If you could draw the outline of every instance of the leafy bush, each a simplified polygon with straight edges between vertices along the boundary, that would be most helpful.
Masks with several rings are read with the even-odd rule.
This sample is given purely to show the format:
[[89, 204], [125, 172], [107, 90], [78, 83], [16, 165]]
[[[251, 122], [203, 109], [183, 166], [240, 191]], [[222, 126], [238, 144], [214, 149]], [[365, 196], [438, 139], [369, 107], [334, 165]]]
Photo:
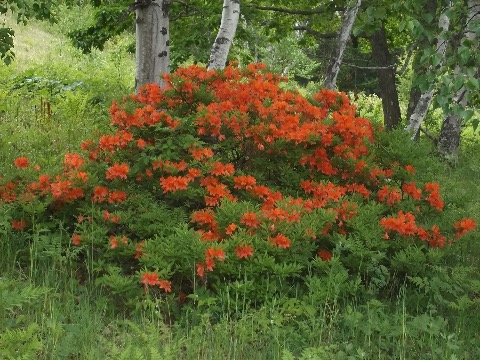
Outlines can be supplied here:
[[[41, 173], [39, 166], [23, 156], [14, 161], [18, 170], [13, 179], [4, 179], [0, 189], [0, 198], [6, 203], [3, 222], [11, 222], [11, 232], [18, 232], [27, 249], [35, 234], [64, 234], [64, 246], [78, 246], [88, 261], [81, 263], [78, 276], [84, 278], [94, 272], [98, 282], [108, 287], [116, 303], [140, 306], [138, 300], [146, 296], [160, 301], [168, 316], [176, 316], [177, 306], [209, 307], [251, 305], [259, 306], [276, 298], [306, 298], [310, 305], [299, 312], [303, 316], [313, 315], [318, 304], [350, 298], [395, 298], [403, 286], [418, 287], [420, 280], [431, 276], [448, 255], [448, 248], [477, 225], [473, 219], [447, 218], [435, 223], [444, 206], [439, 185], [432, 182], [416, 183], [414, 166], [382, 157], [383, 145], [375, 139], [381, 131], [366, 119], [355, 116], [356, 110], [344, 93], [322, 90], [309, 99], [281, 87], [282, 78], [267, 72], [261, 64], [242, 69], [231, 65], [219, 72], [192, 65], [164, 78], [168, 86], [163, 90], [154, 84], [146, 85], [140, 92], [113, 104], [110, 110], [112, 131], [82, 143], [82, 153], [65, 153], [62, 173], [51, 175]], [[468, 290], [460, 284], [453, 293], [445, 293], [448, 299]]]

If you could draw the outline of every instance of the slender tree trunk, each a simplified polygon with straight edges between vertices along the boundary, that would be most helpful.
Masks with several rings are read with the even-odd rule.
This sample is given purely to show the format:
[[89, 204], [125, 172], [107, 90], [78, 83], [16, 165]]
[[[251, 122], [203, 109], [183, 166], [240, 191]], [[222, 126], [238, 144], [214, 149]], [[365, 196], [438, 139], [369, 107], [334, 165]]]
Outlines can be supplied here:
[[[441, 154], [453, 162], [455, 162], [458, 157], [458, 153], [460, 145], [462, 119], [459, 114], [453, 111], [444, 118], [438, 140], [438, 149]], [[465, 38], [472, 42], [477, 38], [474, 26], [478, 26], [477, 21], [480, 20], [480, 1], [476, 0], [469, 0], [468, 5], [467, 26], [466, 24]], [[453, 102], [460, 105], [464, 108], [467, 106], [468, 91], [464, 86], [454, 95]], [[458, 64], [455, 70], [455, 75], [459, 76], [462, 70]]]
[[383, 23], [381, 29], [377, 31], [371, 36], [370, 41], [372, 49], [372, 55], [376, 65], [380, 68], [378, 72], [379, 88], [382, 101], [382, 105], [384, 116], [384, 123], [386, 130], [391, 130], [397, 127], [401, 120], [401, 114], [399, 104], [398, 94], [396, 84], [396, 77], [394, 64], [392, 62], [388, 47], [385, 28]]
[[[414, 74], [414, 78], [419, 74], [425, 74], [429, 69], [425, 66], [420, 66], [421, 53], [419, 50], [424, 49], [430, 45], [429, 39], [425, 36], [420, 42], [417, 50], [414, 56], [412, 63], [412, 67]], [[407, 108], [406, 119], [410, 119], [420, 98], [422, 93], [419, 87], [414, 85], [413, 79], [410, 87], [409, 100]], [[425, 6], [425, 12], [429, 14], [436, 14], [437, 10], [437, 0], [428, 0]], [[433, 25], [421, 19], [420, 19], [422, 27], [429, 29]], [[419, 141], [419, 136], [420, 132], [417, 132], [415, 140]], [[432, 31], [436, 30], [430, 29]]]
[[[417, 136], [421, 125], [427, 113], [434, 95], [435, 84], [432, 84], [427, 92], [422, 93], [411, 115], [408, 119], [409, 122], [405, 129], [406, 131], [411, 133], [411, 139], [414, 140]], [[449, 19], [444, 12], [440, 17], [439, 24], [441, 31], [437, 41], [437, 53], [441, 56], [440, 67], [444, 59], [448, 41], [446, 37], [449, 26]], [[434, 71], [433, 66], [428, 70]]]
[[136, 11], [136, 92], [143, 85], [147, 83], [156, 83], [163, 87], [164, 83], [161, 77], [162, 73], [169, 73], [170, 61], [169, 38], [169, 28], [168, 1], [164, 0], [153, 0], [144, 6], [140, 6]]
[[224, 0], [221, 23], [219, 31], [211, 50], [208, 69], [223, 69], [225, 66], [230, 48], [235, 34], [239, 18], [240, 10], [240, 0]]
[[[453, 112], [444, 118], [438, 140], [438, 149], [441, 154], [454, 164], [457, 158], [460, 145], [462, 120], [457, 113]], [[467, 90], [463, 87], [456, 95], [455, 102], [462, 105], [465, 108], [467, 104]]]
[[356, 0], [355, 3], [350, 3], [345, 11], [343, 15], [341, 25], [337, 37], [336, 44], [337, 46], [334, 51], [330, 60], [330, 62], [326, 72], [326, 78], [323, 85], [326, 89], [334, 90], [336, 85], [337, 78], [343, 58], [343, 54], [350, 36], [352, 27], [356, 17], [359, 8], [361, 4], [361, 0]]

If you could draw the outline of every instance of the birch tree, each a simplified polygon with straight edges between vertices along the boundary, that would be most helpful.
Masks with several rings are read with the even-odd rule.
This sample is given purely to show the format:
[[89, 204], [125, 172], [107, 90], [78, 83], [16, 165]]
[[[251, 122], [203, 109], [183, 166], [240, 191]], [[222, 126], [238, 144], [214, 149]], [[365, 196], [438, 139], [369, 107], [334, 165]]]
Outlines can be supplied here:
[[[444, 118], [438, 140], [438, 149], [441, 154], [454, 161], [457, 157], [460, 144], [462, 123], [465, 108], [466, 110], [469, 91], [464, 84], [453, 96], [453, 108]], [[473, 44], [478, 38], [477, 34], [480, 24], [480, 1], [476, 0], [468, 0], [468, 10], [465, 34], [463, 40]], [[458, 63], [455, 69], [455, 76], [478, 76], [478, 71], [473, 70], [468, 74], [462, 74], [462, 68]], [[473, 89], [479, 90], [479, 79], [469, 79]], [[476, 46], [478, 52], [478, 42]]]
[[170, 65], [170, 54], [169, 47], [170, 43], [169, 36], [169, 26], [168, 1], [163, 0], [144, 1], [143, 4], [136, 8], [136, 71], [135, 86], [137, 93], [141, 86], [147, 83], [157, 83], [161, 88], [164, 84], [161, 75], [165, 73], [169, 73]]
[[211, 50], [208, 69], [221, 69], [225, 67], [229, 51], [235, 35], [240, 13], [240, 0], [224, 0], [223, 4], [223, 8], [220, 28]]
[[326, 76], [323, 85], [326, 89], [334, 90], [335, 88], [337, 77], [340, 70], [344, 52], [351, 33], [352, 29], [358, 10], [361, 5], [361, 0], [357, 0], [354, 2], [349, 2], [343, 15], [341, 25], [337, 36], [336, 45], [326, 72]]
[[[427, 91], [422, 93], [416, 105], [412, 114], [408, 120], [408, 124], [405, 129], [406, 131], [411, 133], [411, 138], [413, 141], [416, 137], [427, 113], [433, 98], [436, 84], [434, 83], [430, 85]], [[444, 59], [448, 41], [447, 34], [450, 22], [446, 12], [443, 12], [440, 16], [439, 23], [440, 33], [437, 39], [437, 46], [436, 53], [434, 57], [433, 63], [429, 70], [434, 71], [436, 67], [442, 66]]]

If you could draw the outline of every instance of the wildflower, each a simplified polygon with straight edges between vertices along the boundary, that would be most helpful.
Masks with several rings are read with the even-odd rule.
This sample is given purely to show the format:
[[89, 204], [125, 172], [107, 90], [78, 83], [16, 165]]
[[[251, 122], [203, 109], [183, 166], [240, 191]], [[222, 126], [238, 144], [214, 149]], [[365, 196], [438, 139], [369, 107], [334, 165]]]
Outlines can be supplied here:
[[291, 245], [291, 241], [285, 236], [281, 234], [277, 234], [275, 237], [271, 237], [270, 240], [270, 241], [274, 246], [281, 247], [285, 249], [290, 247]]
[[160, 281], [156, 272], [148, 272], [143, 274], [142, 275], [142, 280], [141, 282], [146, 286], [150, 285], [154, 286], [155, 285], [159, 285]]
[[167, 280], [160, 280], [158, 283], [158, 284], [160, 288], [165, 290], [165, 292], [171, 292], [171, 283]]
[[109, 196], [108, 198], [108, 202], [111, 203], [121, 203], [127, 198], [127, 194], [123, 191], [118, 190], [116, 191], [112, 191]]
[[256, 179], [252, 176], [239, 176], [234, 178], [234, 188], [238, 189], [242, 189], [251, 190], [256, 184]]
[[12, 220], [11, 225], [12, 229], [17, 230], [15, 231], [20, 231], [24, 230], [27, 224], [25, 220], [23, 219], [19, 220]]
[[318, 257], [322, 259], [322, 260], [326, 262], [330, 261], [333, 256], [331, 252], [327, 250], [323, 249], [320, 249], [317, 254]]
[[85, 162], [85, 161], [80, 155], [73, 153], [66, 153], [64, 157], [64, 164], [67, 168], [76, 169], [80, 168]]
[[96, 203], [101, 203], [105, 201], [106, 200], [109, 193], [109, 191], [108, 189], [104, 187], [96, 186], [94, 189], [94, 193], [92, 197], [92, 201]]
[[129, 164], [124, 163], [120, 164], [116, 163], [114, 165], [109, 168], [106, 172], [106, 179], [108, 180], [112, 180], [117, 178], [126, 179], [128, 173], [130, 169], [128, 165]]
[[187, 177], [175, 176], [170, 176], [166, 178], [162, 177], [160, 180], [160, 183], [162, 187], [164, 193], [170, 192], [174, 192], [180, 190], [186, 190], [188, 186], [189, 180]]
[[147, 145], [146, 141], [142, 139], [138, 139], [137, 142], [137, 147], [142, 150], [145, 149], [146, 145]]
[[235, 248], [236, 256], [239, 258], [247, 258], [253, 256], [253, 247], [250, 245], [245, 245], [243, 246], [239, 246]]
[[79, 234], [73, 234], [72, 238], [71, 241], [72, 239], [72, 244], [76, 246], [79, 246], [80, 244], [81, 238]]
[[225, 232], [227, 235], [231, 235], [237, 228], [237, 225], [233, 223], [229, 225], [228, 225], [225, 230]]
[[454, 224], [456, 231], [455, 237], [458, 238], [462, 236], [466, 233], [476, 228], [476, 222], [470, 218], [466, 218], [456, 222]]
[[243, 214], [240, 220], [240, 222], [244, 224], [249, 227], [253, 228], [257, 228], [259, 226], [260, 222], [260, 221], [257, 220], [257, 214], [255, 213], [247, 212]]
[[25, 168], [29, 166], [29, 162], [28, 158], [24, 157], [19, 157], [14, 160], [14, 165], [18, 168]]
[[113, 249], [117, 248], [118, 247], [118, 243], [117, 238], [113, 235], [111, 235], [110, 238], [110, 248]]

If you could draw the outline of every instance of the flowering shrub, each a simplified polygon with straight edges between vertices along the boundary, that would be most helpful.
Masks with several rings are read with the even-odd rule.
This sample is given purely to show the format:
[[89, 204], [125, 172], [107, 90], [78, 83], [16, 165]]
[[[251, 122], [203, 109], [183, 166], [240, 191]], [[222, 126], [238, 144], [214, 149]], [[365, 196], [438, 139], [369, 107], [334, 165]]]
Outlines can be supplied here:
[[412, 247], [421, 247], [424, 252], [451, 244], [476, 226], [472, 219], [460, 219], [449, 227], [430, 223], [444, 206], [439, 185], [435, 183], [417, 184], [414, 180], [415, 169], [411, 165], [396, 163], [385, 165], [371, 152], [378, 130], [367, 119], [356, 117], [356, 109], [344, 94], [323, 89], [309, 100], [295, 92], [282, 90], [282, 78], [265, 71], [264, 65], [249, 65], [245, 70], [231, 65], [219, 72], [195, 66], [180, 69], [170, 76], [165, 76], [166, 88], [161, 89], [155, 84], [146, 85], [140, 92], [113, 104], [110, 110], [113, 132], [82, 143], [82, 152], [65, 154], [63, 172], [54, 176], [42, 173], [23, 156], [14, 161], [20, 176], [0, 186], [0, 200], [13, 205], [11, 227], [18, 233], [43, 223], [54, 232], [59, 220], [66, 220], [70, 246], [93, 250], [98, 277], [116, 293], [131, 291], [136, 297], [148, 293], [171, 292], [183, 297], [201, 286], [217, 293], [230, 284], [248, 295], [248, 301], [261, 301], [265, 296], [309, 287], [313, 277], [321, 277], [329, 267], [340, 263], [353, 276], [357, 273], [366, 288], [371, 280], [365, 264], [374, 260], [391, 269], [392, 273], [407, 272], [404, 265], [394, 268], [399, 262], [398, 255]]

